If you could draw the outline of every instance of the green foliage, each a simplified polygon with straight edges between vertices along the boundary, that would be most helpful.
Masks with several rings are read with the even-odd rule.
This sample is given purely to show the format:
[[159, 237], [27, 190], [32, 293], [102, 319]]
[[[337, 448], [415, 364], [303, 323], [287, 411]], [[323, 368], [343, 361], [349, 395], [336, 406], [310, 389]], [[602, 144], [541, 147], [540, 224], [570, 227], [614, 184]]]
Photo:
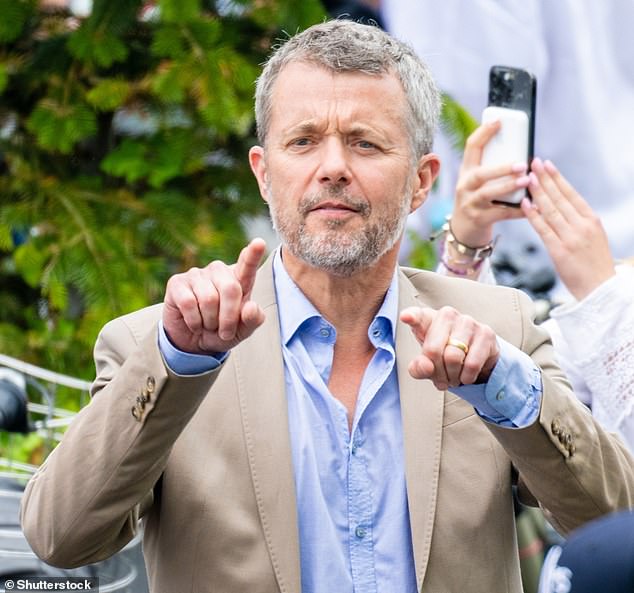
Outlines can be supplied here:
[[200, 10], [200, 0], [160, 0], [159, 5], [161, 10], [162, 18], [169, 23], [185, 24], [197, 20]]
[[408, 257], [408, 265], [415, 268], [431, 270], [435, 269], [437, 265], [437, 257], [434, 245], [431, 241], [423, 239], [414, 231], [409, 231], [408, 236], [410, 247], [410, 251]]
[[[141, 0], [95, 0], [91, 16], [80, 20], [63, 11], [44, 11], [36, 0], [0, 0], [0, 311], [0, 352], [67, 374], [91, 380], [94, 374], [91, 352], [98, 331], [108, 319], [162, 299], [165, 283], [170, 274], [217, 258], [233, 260], [246, 241], [240, 220], [265, 209], [245, 158], [253, 139], [252, 107], [255, 78], [270, 46], [283, 34], [322, 20], [325, 14], [317, 0], [238, 0], [220, 15], [213, 0], [160, 0], [157, 11], [148, 17]], [[61, 395], [60, 406], [77, 408], [70, 395]]]
[[35, 0], [0, 0], [0, 15], [3, 15], [0, 19], [0, 43], [9, 42], [13, 41], [19, 38], [35, 4]]
[[82, 27], [68, 39], [68, 48], [72, 55], [79, 60], [87, 64], [93, 64], [97, 66], [109, 67], [115, 63], [124, 61], [128, 56], [128, 49], [121, 39], [111, 34], [101, 31], [90, 31]]
[[6, 65], [2, 63], [0, 63], [0, 95], [2, 94], [6, 87], [8, 83], [8, 73]]
[[26, 121], [26, 127], [34, 136], [39, 146], [47, 151], [69, 154], [79, 141], [93, 136], [97, 129], [96, 114], [84, 104], [61, 104], [49, 99], [45, 99], [36, 106]]
[[477, 128], [478, 123], [468, 111], [451, 97], [448, 93], [443, 93], [443, 99], [441, 115], [441, 124], [445, 132], [451, 141], [453, 147], [457, 152], [463, 153], [467, 137]]
[[90, 105], [99, 111], [110, 112], [115, 110], [123, 105], [131, 93], [131, 86], [126, 80], [119, 78], [113, 78], [111, 79], [105, 79], [96, 84], [93, 88], [86, 92], [86, 99]]

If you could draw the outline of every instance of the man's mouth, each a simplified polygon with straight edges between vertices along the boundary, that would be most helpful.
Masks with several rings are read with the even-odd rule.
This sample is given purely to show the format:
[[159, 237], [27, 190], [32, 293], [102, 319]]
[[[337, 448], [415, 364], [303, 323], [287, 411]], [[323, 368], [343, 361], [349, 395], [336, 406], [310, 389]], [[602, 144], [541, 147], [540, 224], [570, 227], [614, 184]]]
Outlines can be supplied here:
[[311, 212], [318, 211], [348, 212], [358, 212], [358, 210], [345, 203], [334, 201], [327, 201], [319, 203], [310, 210]]
[[299, 209], [302, 216], [306, 216], [313, 213], [334, 218], [341, 218], [355, 214], [357, 214], [367, 219], [371, 210], [369, 203], [361, 198], [347, 195], [343, 192], [328, 191], [306, 196], [300, 203]]

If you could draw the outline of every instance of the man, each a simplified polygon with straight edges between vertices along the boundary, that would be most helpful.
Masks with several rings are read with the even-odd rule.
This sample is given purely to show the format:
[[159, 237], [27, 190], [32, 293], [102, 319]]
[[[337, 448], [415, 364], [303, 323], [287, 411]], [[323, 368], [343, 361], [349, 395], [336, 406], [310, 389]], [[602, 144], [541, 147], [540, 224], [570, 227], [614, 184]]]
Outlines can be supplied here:
[[547, 335], [531, 324], [529, 300], [518, 292], [396, 267], [405, 218], [423, 202], [437, 174], [440, 162], [430, 149], [439, 106], [437, 91], [426, 69], [412, 51], [376, 28], [342, 20], [317, 25], [294, 37], [273, 54], [257, 83], [256, 114], [260, 144], [249, 151], [250, 162], [283, 244], [257, 271], [266, 246], [256, 238], [243, 250], [235, 266], [217, 262], [170, 278], [163, 304], [112, 321], [103, 329], [95, 349], [97, 372], [92, 399], [26, 489], [22, 512], [24, 530], [35, 551], [49, 563], [74, 566], [106, 557], [122, 547], [145, 519], [144, 547], [152, 592], [415, 592], [521, 592], [513, 518], [512, 486], [517, 468], [521, 496], [537, 499], [563, 531], [634, 501], [633, 463], [621, 442], [602, 431], [575, 398], [554, 362]]

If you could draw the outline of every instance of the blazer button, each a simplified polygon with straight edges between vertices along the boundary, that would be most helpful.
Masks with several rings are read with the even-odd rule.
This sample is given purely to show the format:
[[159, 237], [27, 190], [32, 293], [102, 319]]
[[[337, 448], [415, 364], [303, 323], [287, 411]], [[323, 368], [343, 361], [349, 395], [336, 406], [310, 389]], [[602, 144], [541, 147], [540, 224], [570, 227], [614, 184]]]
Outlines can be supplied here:
[[152, 376], [148, 376], [146, 382], [146, 388], [147, 390], [150, 394], [154, 392], [155, 388], [155, 378]]
[[131, 411], [132, 415], [135, 419], [136, 420], [140, 422], [141, 420], [141, 413], [137, 406], [135, 406], [131, 408]]
[[572, 445], [573, 441], [573, 438], [571, 434], [570, 433], [566, 433], [564, 436], [564, 441], [563, 441], [566, 447], [568, 448]]
[[137, 405], [136, 407], [140, 408], [142, 411], [145, 407], [146, 399], [143, 395], [143, 397], [137, 397], [136, 400]]
[[560, 422], [558, 418], [556, 418], [552, 420], [551, 425], [551, 430], [553, 434], [553, 435], [558, 436], [560, 435], [562, 431]]

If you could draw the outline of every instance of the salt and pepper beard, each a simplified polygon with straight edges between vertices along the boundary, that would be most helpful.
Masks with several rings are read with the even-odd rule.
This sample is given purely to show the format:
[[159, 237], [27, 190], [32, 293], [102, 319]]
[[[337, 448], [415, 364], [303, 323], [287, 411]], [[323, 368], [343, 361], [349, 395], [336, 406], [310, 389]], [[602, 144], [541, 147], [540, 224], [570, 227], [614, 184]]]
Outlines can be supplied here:
[[338, 276], [349, 277], [356, 273], [377, 263], [381, 257], [395, 245], [403, 233], [411, 204], [411, 191], [404, 191], [400, 200], [391, 207], [380, 220], [355, 231], [339, 230], [347, 224], [346, 220], [334, 219], [326, 221], [327, 229], [319, 231], [307, 231], [305, 219], [309, 212], [319, 204], [329, 200], [334, 200], [354, 210], [367, 221], [370, 217], [373, 207], [366, 200], [351, 195], [341, 186], [334, 185], [321, 192], [304, 196], [298, 205], [299, 223], [279, 210], [269, 183], [268, 189], [270, 214], [273, 225], [284, 245], [294, 256], [312, 266]]

